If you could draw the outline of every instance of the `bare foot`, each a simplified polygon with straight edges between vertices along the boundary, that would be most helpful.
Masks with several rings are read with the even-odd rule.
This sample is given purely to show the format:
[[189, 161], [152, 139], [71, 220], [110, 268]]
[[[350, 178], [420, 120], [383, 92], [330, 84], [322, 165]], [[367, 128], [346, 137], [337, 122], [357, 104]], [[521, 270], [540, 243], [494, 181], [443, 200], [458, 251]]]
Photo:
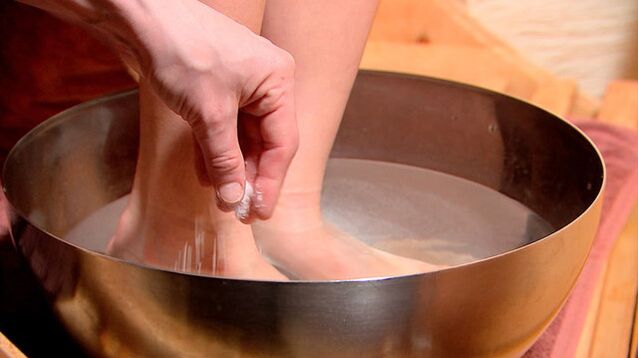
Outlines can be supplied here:
[[191, 130], [185, 122], [166, 107], [154, 94], [147, 83], [142, 82], [140, 88], [140, 148], [133, 189], [126, 208], [120, 219], [116, 232], [107, 249], [109, 254], [122, 258], [174, 270], [245, 279], [283, 280], [287, 279], [260, 254], [255, 243], [250, 226], [241, 223], [233, 213], [222, 212], [216, 205], [216, 199], [214, 190], [199, 183], [195, 169], [195, 154]]
[[287, 278], [266, 261], [257, 250], [250, 227], [241, 223], [231, 214], [224, 214], [223, 218], [217, 218], [215, 222], [211, 222], [211, 216], [202, 215], [191, 217], [185, 217], [179, 213], [169, 212], [156, 207], [139, 210], [135, 199], [131, 198], [129, 203], [119, 222], [117, 230], [107, 249], [107, 254], [133, 261], [178, 271], [245, 279], [260, 279], [283, 280]]
[[290, 277], [300, 279], [346, 279], [403, 275], [432, 271], [442, 267], [436, 265], [395, 255], [373, 248], [324, 222], [320, 212], [318, 193], [284, 193], [281, 196], [274, 214], [269, 221], [253, 223], [253, 231], [260, 249], [271, 261], [276, 266]]

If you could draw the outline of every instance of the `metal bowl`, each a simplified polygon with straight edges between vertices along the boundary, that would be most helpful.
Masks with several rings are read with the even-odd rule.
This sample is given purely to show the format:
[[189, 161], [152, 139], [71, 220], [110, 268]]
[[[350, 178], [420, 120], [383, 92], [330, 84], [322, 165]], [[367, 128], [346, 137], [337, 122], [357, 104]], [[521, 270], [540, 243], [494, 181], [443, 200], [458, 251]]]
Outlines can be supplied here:
[[134, 355], [157, 356], [304, 356], [316, 357], [433, 356], [514, 356], [522, 354], [538, 337], [561, 308], [582, 269], [596, 231], [600, 212], [604, 173], [601, 157], [590, 141], [572, 125], [536, 107], [507, 96], [451, 82], [391, 73], [363, 72], [357, 78], [333, 151], [334, 157], [371, 159], [412, 165], [458, 176], [497, 190], [532, 209], [557, 229], [552, 234], [523, 246], [476, 261], [435, 272], [397, 277], [334, 281], [267, 282], [208, 277], [150, 268], [109, 257], [61, 240], [67, 231], [94, 211], [130, 191], [135, 165], [138, 137], [138, 105], [135, 91], [102, 98], [73, 108], [46, 121], [20, 141], [7, 158], [3, 173], [4, 189], [11, 208], [12, 235], [16, 248], [24, 257], [50, 297], [53, 306], [66, 328], [90, 354], [109, 356]]

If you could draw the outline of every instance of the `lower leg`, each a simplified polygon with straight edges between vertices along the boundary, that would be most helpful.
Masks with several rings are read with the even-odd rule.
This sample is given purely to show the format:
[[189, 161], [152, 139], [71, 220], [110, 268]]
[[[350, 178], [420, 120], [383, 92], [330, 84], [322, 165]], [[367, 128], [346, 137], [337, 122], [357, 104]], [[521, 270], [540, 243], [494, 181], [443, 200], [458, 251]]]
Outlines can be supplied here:
[[376, 6], [376, 1], [358, 0], [344, 2], [339, 0], [290, 2], [283, 0], [268, 0], [265, 13], [262, 34], [275, 44], [291, 53], [296, 61], [295, 94], [299, 132], [299, 148], [286, 177], [278, 203], [272, 218], [268, 221], [255, 223], [253, 228], [259, 247], [282, 269], [301, 278], [316, 279], [330, 279], [405, 274], [429, 270], [434, 267], [424, 263], [399, 257], [374, 249], [326, 224], [321, 217], [320, 200], [323, 178], [330, 151], [355, 77]]

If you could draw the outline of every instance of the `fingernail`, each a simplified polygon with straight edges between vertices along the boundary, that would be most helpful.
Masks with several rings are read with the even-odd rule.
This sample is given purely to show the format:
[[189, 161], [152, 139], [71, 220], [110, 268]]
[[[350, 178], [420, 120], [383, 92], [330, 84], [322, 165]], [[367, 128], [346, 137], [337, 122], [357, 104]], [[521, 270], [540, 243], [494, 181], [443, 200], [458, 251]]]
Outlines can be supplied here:
[[218, 197], [222, 200], [227, 204], [234, 204], [240, 201], [243, 196], [244, 190], [241, 184], [234, 182], [236, 183], [228, 183], [223, 185], [219, 187], [218, 192]]

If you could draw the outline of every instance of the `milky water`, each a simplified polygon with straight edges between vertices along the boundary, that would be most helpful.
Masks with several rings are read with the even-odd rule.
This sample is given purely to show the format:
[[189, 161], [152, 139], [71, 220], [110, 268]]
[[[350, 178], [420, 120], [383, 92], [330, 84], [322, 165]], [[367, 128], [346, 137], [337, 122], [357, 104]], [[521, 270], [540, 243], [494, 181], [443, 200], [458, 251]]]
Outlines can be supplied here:
[[[323, 216], [336, 227], [373, 246], [399, 255], [420, 259], [437, 264], [454, 265], [491, 256], [511, 250], [543, 237], [554, 231], [549, 224], [525, 206], [510, 198], [487, 187], [453, 176], [430, 170], [410, 166], [376, 161], [352, 159], [331, 159], [328, 165], [322, 198]], [[104, 252], [108, 242], [114, 233], [118, 218], [126, 203], [128, 195], [109, 204], [93, 213], [69, 232], [65, 239], [78, 245], [99, 252]]]

